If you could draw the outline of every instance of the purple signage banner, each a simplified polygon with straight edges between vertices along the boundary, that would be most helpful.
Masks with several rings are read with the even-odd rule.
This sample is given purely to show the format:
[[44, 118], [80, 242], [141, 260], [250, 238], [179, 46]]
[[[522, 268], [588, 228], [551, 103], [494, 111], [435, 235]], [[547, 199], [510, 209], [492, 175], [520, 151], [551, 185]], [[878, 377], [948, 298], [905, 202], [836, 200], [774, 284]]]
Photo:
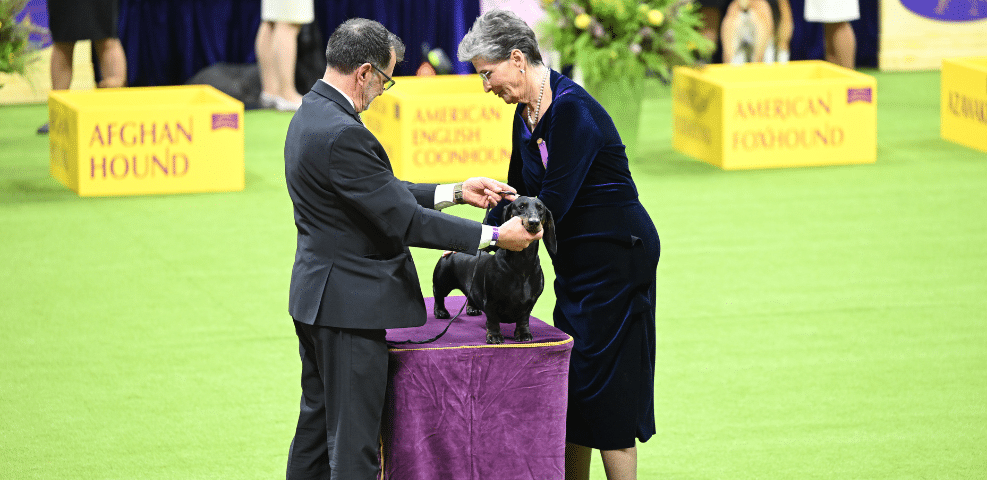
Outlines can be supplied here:
[[52, 36], [48, 33], [49, 23], [46, 0], [29, 0], [22, 11], [14, 17], [18, 23], [27, 22], [42, 29], [44, 33], [32, 33], [29, 38], [32, 43], [38, 44], [41, 49], [46, 48], [52, 45]]
[[987, 18], [987, 0], [901, 0], [901, 4], [910, 11], [916, 14], [930, 19], [948, 22], [967, 22], [981, 20]]

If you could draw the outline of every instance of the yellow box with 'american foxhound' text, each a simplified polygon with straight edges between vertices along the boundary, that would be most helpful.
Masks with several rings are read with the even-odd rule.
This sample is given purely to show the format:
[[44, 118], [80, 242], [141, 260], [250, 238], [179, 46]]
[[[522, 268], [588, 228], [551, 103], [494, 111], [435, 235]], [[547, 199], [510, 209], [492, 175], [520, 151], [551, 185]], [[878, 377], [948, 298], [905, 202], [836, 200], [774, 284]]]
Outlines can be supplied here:
[[876, 162], [876, 82], [873, 77], [823, 61], [797, 61], [784, 64], [711, 65], [702, 68], [676, 67], [673, 74], [673, 145], [676, 150], [727, 170], [871, 163]]

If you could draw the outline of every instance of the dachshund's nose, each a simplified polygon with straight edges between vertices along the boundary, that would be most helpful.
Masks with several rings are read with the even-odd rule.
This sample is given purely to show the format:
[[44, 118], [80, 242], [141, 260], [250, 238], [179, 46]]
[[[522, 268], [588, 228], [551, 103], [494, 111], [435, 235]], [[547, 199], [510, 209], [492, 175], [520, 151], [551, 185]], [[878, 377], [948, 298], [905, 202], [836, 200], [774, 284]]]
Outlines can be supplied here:
[[527, 220], [528, 225], [532, 227], [539, 227], [541, 223], [540, 219], [536, 217], [529, 217]]

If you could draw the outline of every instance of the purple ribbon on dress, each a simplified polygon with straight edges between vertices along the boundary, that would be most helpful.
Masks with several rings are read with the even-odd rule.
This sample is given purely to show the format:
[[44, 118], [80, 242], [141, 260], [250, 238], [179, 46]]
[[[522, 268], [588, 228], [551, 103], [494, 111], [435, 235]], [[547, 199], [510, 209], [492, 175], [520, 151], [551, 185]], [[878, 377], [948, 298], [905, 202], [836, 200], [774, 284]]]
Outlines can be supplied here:
[[543, 165], [547, 168], [548, 158], [547, 144], [542, 139], [538, 139], [537, 141]]

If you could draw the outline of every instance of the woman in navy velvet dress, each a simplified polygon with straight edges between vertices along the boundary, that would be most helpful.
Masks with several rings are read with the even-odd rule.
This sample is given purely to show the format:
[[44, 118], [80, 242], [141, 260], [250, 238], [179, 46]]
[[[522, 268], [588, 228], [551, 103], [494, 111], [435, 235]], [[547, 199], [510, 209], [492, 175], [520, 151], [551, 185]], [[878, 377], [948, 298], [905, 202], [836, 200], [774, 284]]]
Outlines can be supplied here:
[[[588, 479], [591, 448], [600, 449], [608, 480], [636, 478], [636, 440], [647, 441], [655, 432], [654, 403], [655, 329], [655, 278], [660, 249], [656, 228], [640, 201], [629, 170], [625, 150], [610, 115], [580, 85], [543, 65], [533, 31], [512, 12], [494, 10], [479, 17], [458, 47], [460, 61], [471, 61], [483, 80], [484, 89], [518, 106], [513, 125], [513, 147], [507, 181], [522, 195], [539, 197], [551, 211], [555, 220], [558, 249], [552, 259], [556, 275], [554, 325], [575, 338], [570, 365], [566, 450], [566, 479]], [[499, 209], [487, 216], [490, 223], [501, 217]]]

